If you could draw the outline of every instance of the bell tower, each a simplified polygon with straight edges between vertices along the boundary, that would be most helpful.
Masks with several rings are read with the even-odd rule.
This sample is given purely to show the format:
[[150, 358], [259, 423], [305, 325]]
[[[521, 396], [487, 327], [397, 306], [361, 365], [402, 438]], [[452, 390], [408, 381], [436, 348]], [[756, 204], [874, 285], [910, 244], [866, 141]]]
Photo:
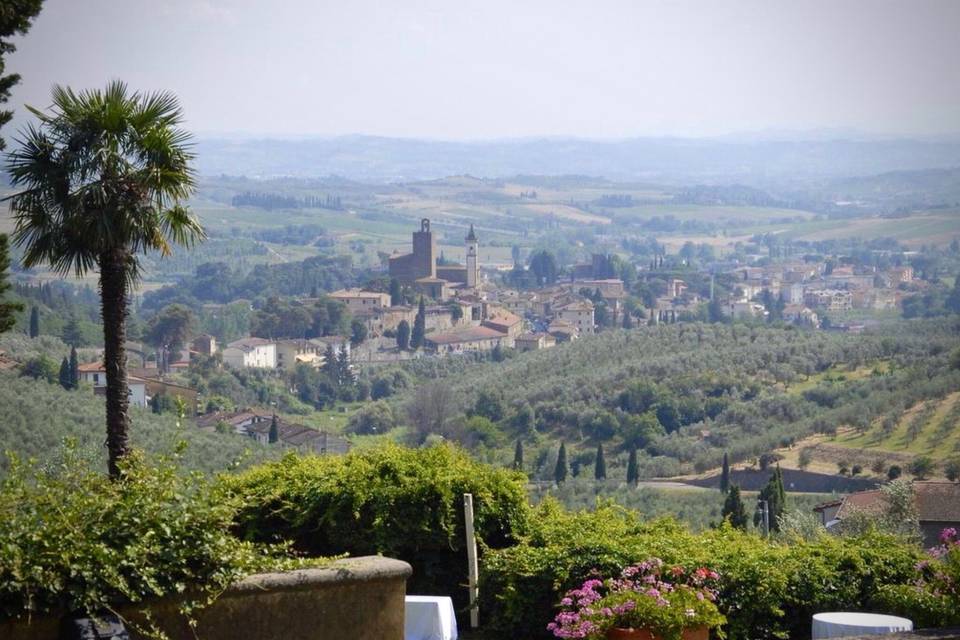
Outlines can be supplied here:
[[475, 287], [479, 284], [480, 280], [478, 258], [478, 241], [474, 229], [473, 224], [471, 224], [469, 232], [465, 239], [466, 249], [466, 283], [468, 287]]
[[436, 246], [432, 232], [429, 219], [422, 218], [420, 230], [414, 232], [412, 241], [413, 255], [412, 261], [415, 274], [413, 280], [425, 277], [436, 278]]

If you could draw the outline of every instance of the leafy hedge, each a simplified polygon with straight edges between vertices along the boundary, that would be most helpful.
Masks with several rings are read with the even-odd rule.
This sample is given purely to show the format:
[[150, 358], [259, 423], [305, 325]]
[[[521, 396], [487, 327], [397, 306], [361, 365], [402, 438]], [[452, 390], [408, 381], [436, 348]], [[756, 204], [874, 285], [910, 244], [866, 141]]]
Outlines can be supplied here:
[[617, 575], [623, 567], [652, 556], [690, 569], [707, 565], [722, 574], [718, 605], [729, 621], [725, 628], [730, 639], [809, 637], [811, 614], [823, 610], [870, 609], [882, 584], [906, 584], [917, 576], [914, 566], [922, 554], [919, 549], [887, 536], [869, 534], [853, 540], [823, 535], [813, 541], [773, 542], [726, 527], [696, 535], [670, 519], [642, 522], [635, 513], [608, 503], [591, 512], [568, 513], [549, 500], [534, 512], [535, 529], [523, 543], [509, 548], [489, 551], [483, 557], [480, 589], [483, 624], [501, 638], [547, 638], [546, 624], [553, 616], [563, 592], [578, 585], [596, 569], [605, 576]]
[[225, 480], [225, 486], [231, 494], [243, 497], [246, 506], [238, 512], [236, 529], [244, 539], [262, 542], [292, 541], [296, 549], [311, 555], [351, 554], [359, 555], [380, 553], [407, 561], [414, 567], [414, 574], [408, 585], [408, 593], [450, 594], [462, 606], [466, 604], [466, 558], [462, 494], [473, 493], [477, 536], [490, 548], [500, 548], [517, 543], [528, 528], [530, 511], [521, 474], [494, 468], [475, 461], [455, 446], [440, 445], [416, 450], [392, 445], [335, 457], [303, 457], [292, 455]]
[[276, 570], [302, 565], [281, 547], [269, 547], [239, 540], [229, 531], [239, 500], [228, 498], [198, 474], [182, 473], [175, 456], [148, 463], [138, 452], [122, 460], [123, 477], [115, 482], [68, 444], [63, 459], [46, 467], [12, 458], [8, 474], [0, 483], [0, 618], [25, 617], [48, 611], [77, 610], [91, 613], [123, 603], [145, 603], [166, 596], [182, 597], [181, 611], [186, 614], [213, 599], [223, 588], [248, 574], [264, 570]]

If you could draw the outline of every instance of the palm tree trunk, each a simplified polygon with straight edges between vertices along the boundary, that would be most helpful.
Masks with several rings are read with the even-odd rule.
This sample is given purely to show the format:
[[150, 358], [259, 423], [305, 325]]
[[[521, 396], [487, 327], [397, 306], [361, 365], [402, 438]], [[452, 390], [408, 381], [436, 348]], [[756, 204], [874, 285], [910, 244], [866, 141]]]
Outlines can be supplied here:
[[127, 298], [126, 294], [128, 259], [127, 251], [121, 250], [103, 253], [100, 257], [100, 281], [102, 312], [104, 328], [104, 362], [107, 380], [106, 395], [106, 415], [109, 475], [116, 480], [120, 474], [118, 462], [128, 452], [129, 414], [129, 396], [126, 367], [125, 340], [126, 336]]

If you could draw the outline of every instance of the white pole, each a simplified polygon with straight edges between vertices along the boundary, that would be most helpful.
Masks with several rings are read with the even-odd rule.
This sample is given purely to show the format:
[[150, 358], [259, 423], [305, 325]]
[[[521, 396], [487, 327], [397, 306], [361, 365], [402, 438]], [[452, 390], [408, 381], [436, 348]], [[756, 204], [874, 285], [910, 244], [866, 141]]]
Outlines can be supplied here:
[[473, 629], [478, 628], [478, 566], [476, 541], [474, 527], [473, 495], [468, 493], [464, 495], [464, 507], [469, 580], [468, 584], [470, 613], [470, 624]]

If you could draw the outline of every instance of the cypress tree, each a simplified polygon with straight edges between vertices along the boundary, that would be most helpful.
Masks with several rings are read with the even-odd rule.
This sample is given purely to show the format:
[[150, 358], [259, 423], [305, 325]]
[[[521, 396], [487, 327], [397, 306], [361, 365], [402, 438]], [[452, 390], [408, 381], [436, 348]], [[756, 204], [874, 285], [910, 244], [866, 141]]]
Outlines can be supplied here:
[[523, 455], [523, 446], [521, 440], [517, 440], [515, 448], [513, 465], [513, 469], [518, 471], [522, 471], [524, 466]]
[[785, 508], [786, 504], [786, 495], [782, 471], [778, 463], [776, 470], [778, 483], [778, 488], [779, 498], [781, 503]]
[[273, 414], [269, 431], [268, 438], [269, 443], [273, 444], [279, 441], [279, 427], [277, 415]]
[[627, 480], [628, 484], [635, 485], [639, 482], [639, 475], [637, 455], [637, 450], [635, 446], [630, 448], [627, 467]]
[[[779, 519], [785, 509], [785, 492], [783, 484], [782, 473], [778, 465], [766, 484], [760, 492], [758, 498], [759, 500], [767, 502], [767, 507], [769, 515], [769, 523], [770, 531], [779, 531]], [[758, 511], [754, 518], [754, 522], [755, 526], [759, 526], [762, 521], [762, 514]]]
[[563, 483], [566, 480], [568, 471], [565, 443], [561, 443], [554, 473], [554, 477], [555, 481], [558, 485]]
[[396, 337], [398, 348], [401, 350], [407, 350], [410, 345], [410, 334], [411, 332], [409, 323], [405, 320], [401, 320], [397, 327], [397, 337]]
[[77, 319], [75, 315], [72, 313], [64, 327], [62, 333], [62, 338], [64, 342], [73, 346], [79, 345], [82, 341], [82, 332]]
[[323, 372], [327, 375], [333, 384], [339, 384], [339, 365], [337, 355], [333, 348], [332, 344], [328, 343], [324, 355], [324, 363], [322, 367]]
[[31, 307], [31, 312], [29, 326], [29, 334], [31, 338], [37, 338], [39, 335], [39, 308], [35, 305]]
[[742, 530], [746, 530], [748, 519], [745, 507], [742, 500], [739, 486], [733, 485], [728, 490], [721, 514], [723, 520], [729, 520], [732, 527]]
[[412, 331], [410, 343], [411, 348], [415, 350], [423, 346], [425, 334], [425, 305], [423, 297], [421, 295], [417, 313]]
[[71, 347], [69, 360], [70, 374], [71, 388], [75, 389], [79, 387], [80, 378], [78, 356], [76, 347]]
[[336, 367], [339, 384], [352, 384], [354, 380], [346, 345], [342, 345], [337, 355], [337, 367]]
[[397, 306], [402, 304], [403, 300], [401, 288], [399, 281], [395, 278], [391, 278], [389, 286], [389, 292], [391, 299], [391, 306]]
[[606, 480], [606, 466], [602, 444], [598, 444], [595, 462], [595, 480]]
[[70, 365], [68, 359], [64, 356], [60, 366], [58, 379], [61, 386], [66, 390], [70, 390], [72, 387], [70, 372]]
[[[8, 236], [0, 233], [0, 333], [6, 332], [14, 327], [16, 321], [15, 314], [23, 310], [23, 305], [19, 303], [4, 301], [4, 295], [11, 287], [7, 280], [8, 274], [7, 274], [10, 264]], [[4, 115], [0, 112], [0, 120]], [[2, 148], [2, 142], [0, 142], [0, 148]]]
[[720, 489], [722, 493], [727, 493], [730, 486], [730, 471], [729, 467], [728, 454], [725, 452], [723, 456], [722, 471], [720, 481]]

